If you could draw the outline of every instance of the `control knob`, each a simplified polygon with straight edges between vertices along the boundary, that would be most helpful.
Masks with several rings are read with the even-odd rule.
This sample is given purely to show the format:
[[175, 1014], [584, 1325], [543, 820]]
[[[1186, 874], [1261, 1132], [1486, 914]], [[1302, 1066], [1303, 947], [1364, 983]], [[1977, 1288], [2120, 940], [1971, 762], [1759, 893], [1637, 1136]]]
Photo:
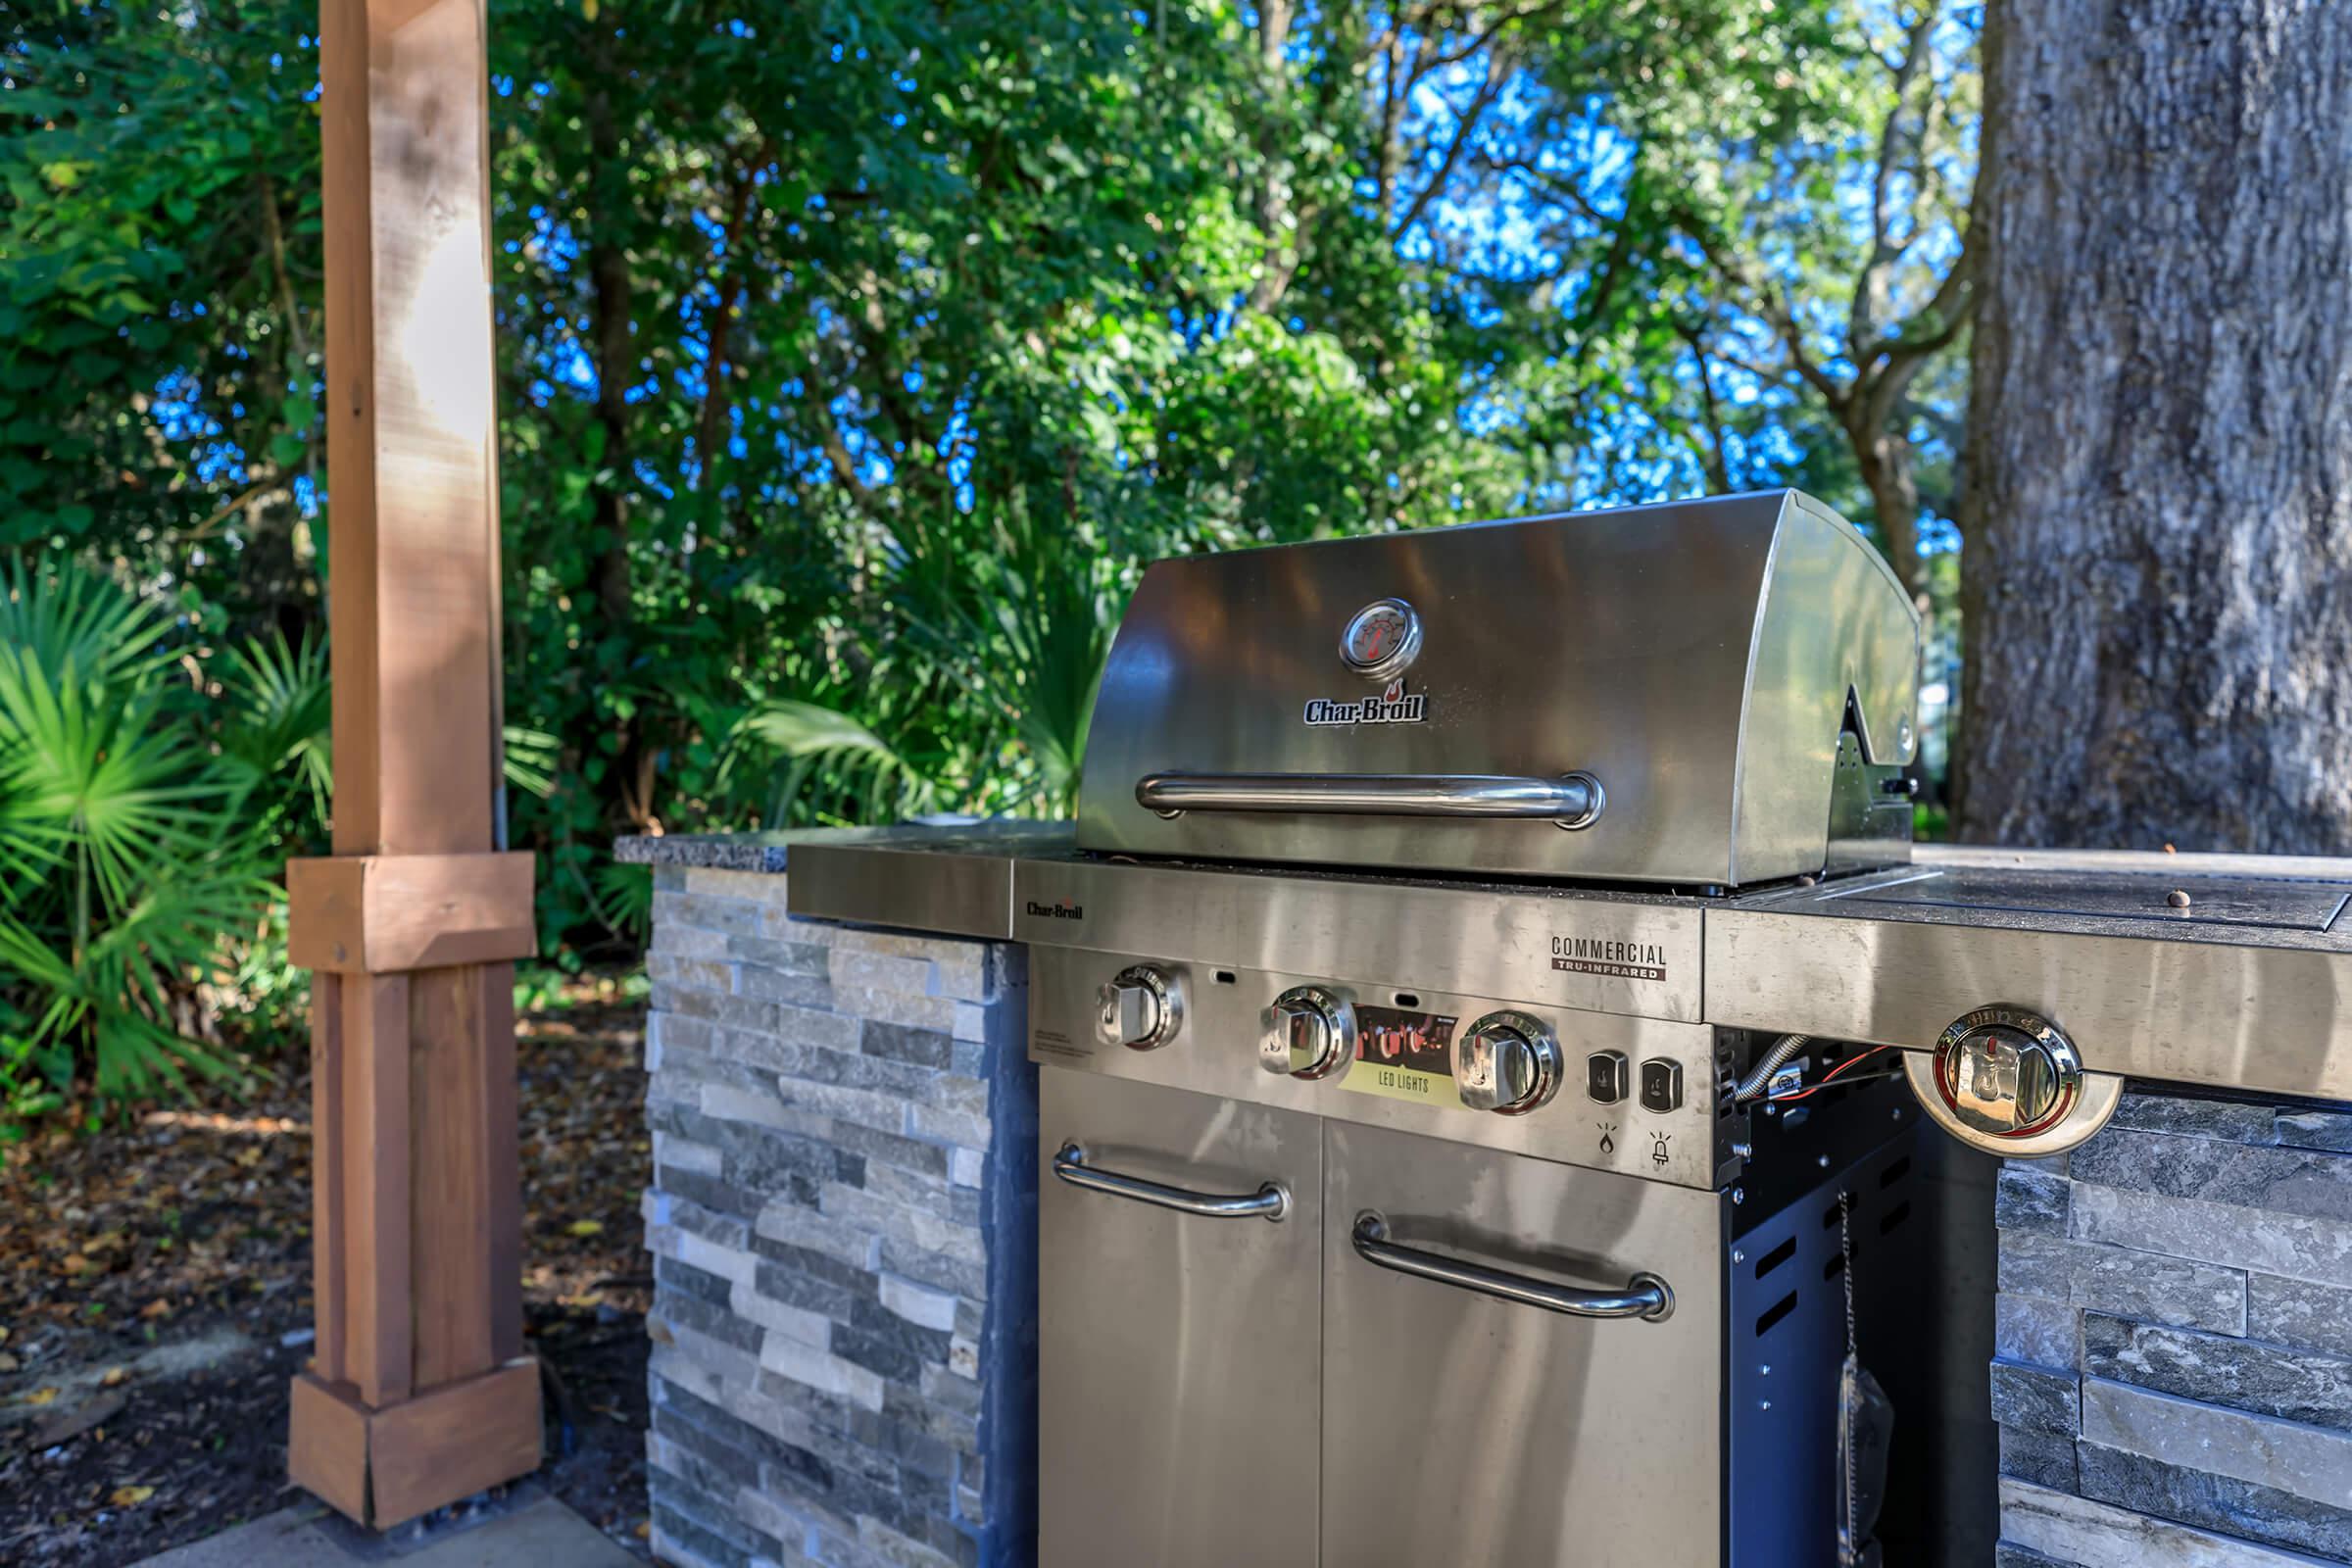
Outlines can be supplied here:
[[1260, 1047], [1260, 1065], [1268, 1073], [1314, 1080], [1343, 1074], [1354, 1055], [1356, 1033], [1354, 1012], [1348, 1001], [1320, 987], [1303, 985], [1285, 992], [1264, 1011]]
[[1152, 1051], [1169, 1043], [1180, 1029], [1183, 1015], [1182, 993], [1175, 979], [1153, 966], [1140, 964], [1124, 969], [1099, 991], [1098, 1033], [1105, 1041], [1139, 1051]]
[[1555, 1036], [1541, 1020], [1520, 1011], [1501, 1011], [1481, 1017], [1453, 1043], [1453, 1074], [1462, 1103], [1468, 1108], [1519, 1115], [1540, 1107], [1556, 1094], [1562, 1075], [1562, 1054]]
[[2058, 1152], [2081, 1144], [2106, 1124], [2119, 1104], [2123, 1080], [2115, 1075], [2087, 1071], [2074, 1043], [2049, 1019], [2023, 1007], [1997, 1005], [1978, 1009], [1949, 1024], [1931, 1054], [1906, 1055], [1904, 1066], [1914, 1091], [1933, 1119], [1963, 1142], [1984, 1151], [2020, 1157]]

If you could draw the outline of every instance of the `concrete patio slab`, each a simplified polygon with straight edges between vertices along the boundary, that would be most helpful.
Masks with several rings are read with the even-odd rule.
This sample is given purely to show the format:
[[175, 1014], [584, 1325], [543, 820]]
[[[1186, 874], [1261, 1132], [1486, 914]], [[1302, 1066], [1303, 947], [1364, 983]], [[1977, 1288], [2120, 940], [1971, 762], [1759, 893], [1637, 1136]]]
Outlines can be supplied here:
[[521, 1506], [476, 1523], [420, 1535], [408, 1526], [381, 1537], [360, 1530], [317, 1501], [308, 1501], [208, 1539], [147, 1559], [136, 1568], [358, 1568], [362, 1565], [396, 1564], [401, 1568], [533, 1568], [542, 1564], [566, 1568], [643, 1568], [640, 1561], [556, 1498], [542, 1494]]

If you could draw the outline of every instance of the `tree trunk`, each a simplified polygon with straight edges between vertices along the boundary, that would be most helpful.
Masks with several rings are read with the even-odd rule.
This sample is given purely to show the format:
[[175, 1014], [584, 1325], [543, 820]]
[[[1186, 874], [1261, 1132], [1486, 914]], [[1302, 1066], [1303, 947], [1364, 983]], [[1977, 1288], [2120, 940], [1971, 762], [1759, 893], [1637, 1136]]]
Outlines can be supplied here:
[[1903, 584], [1925, 614], [1927, 610], [1926, 571], [1918, 552], [1920, 505], [1912, 447], [1906, 436], [1891, 430], [1848, 427], [1848, 434], [1859, 474], [1873, 498], [1873, 509], [1884, 552]]
[[[599, 240], [592, 244], [588, 260], [592, 293], [591, 310], [598, 384], [595, 412], [605, 439], [600, 466], [613, 477], [596, 484], [593, 497], [593, 526], [599, 540], [596, 570], [596, 585], [603, 613], [615, 630], [625, 631], [632, 616], [632, 584], [627, 543], [627, 511], [623, 488], [631, 471], [627, 441], [627, 390], [634, 372], [630, 272], [618, 240]], [[609, 219], [617, 228], [622, 220], [616, 214]]]
[[2316, 0], [1992, 0], [1987, 20], [1986, 164], [1972, 234], [1986, 247], [1988, 296], [1976, 329], [1963, 525], [1965, 650], [1961, 835], [2016, 843], [2341, 854], [2352, 850], [2352, 9]]
[[[610, 101], [601, 93], [591, 96], [586, 113], [596, 167], [594, 234], [586, 256], [597, 380], [596, 416], [604, 437], [599, 478], [592, 495], [592, 528], [597, 541], [593, 582], [602, 618], [610, 633], [628, 646], [633, 634], [633, 581], [628, 542], [629, 513], [625, 492], [632, 474], [627, 391], [638, 373], [633, 332], [633, 279], [625, 246], [631, 219], [620, 134]], [[608, 818], [634, 832], [648, 831], [655, 823], [653, 799], [657, 758], [635, 717], [614, 718], [618, 749], [599, 791], [607, 800]], [[611, 69], [603, 32], [593, 50], [600, 72]]]

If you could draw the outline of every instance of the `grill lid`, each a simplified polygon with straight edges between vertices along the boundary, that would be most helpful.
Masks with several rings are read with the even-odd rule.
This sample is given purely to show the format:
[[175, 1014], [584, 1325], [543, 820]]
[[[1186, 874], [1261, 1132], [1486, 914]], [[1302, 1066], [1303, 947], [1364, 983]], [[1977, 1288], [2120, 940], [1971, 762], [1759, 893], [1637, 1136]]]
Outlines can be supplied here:
[[1102, 852], [1727, 887], [1908, 857], [1910, 803], [1886, 789], [1914, 755], [1919, 617], [1889, 567], [1851, 526], [1810, 496], [1777, 492], [1163, 560], [1148, 569], [1117, 634], [1094, 710], [1077, 819], [1079, 847]]

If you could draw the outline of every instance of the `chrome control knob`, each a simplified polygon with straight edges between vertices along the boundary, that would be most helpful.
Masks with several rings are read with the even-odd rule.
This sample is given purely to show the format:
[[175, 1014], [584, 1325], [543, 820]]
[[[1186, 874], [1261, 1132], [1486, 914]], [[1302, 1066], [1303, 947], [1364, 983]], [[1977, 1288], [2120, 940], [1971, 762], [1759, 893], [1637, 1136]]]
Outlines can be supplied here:
[[1282, 993], [1261, 1016], [1260, 1065], [1267, 1073], [1314, 1080], [1343, 1074], [1355, 1054], [1356, 1029], [1353, 1009], [1346, 1000], [1320, 987], [1302, 986]]
[[1122, 971], [1099, 990], [1098, 1033], [1104, 1041], [1139, 1051], [1154, 1050], [1171, 1042], [1181, 1027], [1183, 1014], [1182, 992], [1175, 978], [1151, 965], [1134, 965]]
[[1990, 1005], [1967, 1014], [1947, 1027], [1930, 1054], [1906, 1055], [1904, 1066], [1913, 1088], [1932, 1118], [1964, 1142], [1989, 1152], [2021, 1156], [2058, 1152], [2082, 1143], [2105, 1125], [2120, 1102], [2122, 1078], [2086, 1070], [2075, 1044], [2049, 1020], [2025, 1008]]
[[1504, 1011], [1483, 1016], [1454, 1041], [1452, 1068], [1461, 1102], [1468, 1108], [1519, 1115], [1542, 1106], [1558, 1091], [1562, 1076], [1562, 1054], [1555, 1036], [1541, 1020], [1522, 1012]]

